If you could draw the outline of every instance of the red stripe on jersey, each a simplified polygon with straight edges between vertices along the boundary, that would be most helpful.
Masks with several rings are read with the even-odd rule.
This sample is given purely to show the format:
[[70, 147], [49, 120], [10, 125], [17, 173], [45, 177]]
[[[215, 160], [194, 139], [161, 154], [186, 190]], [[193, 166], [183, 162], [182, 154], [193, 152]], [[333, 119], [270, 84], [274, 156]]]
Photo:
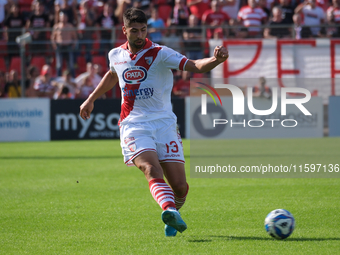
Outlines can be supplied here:
[[[128, 116], [133, 109], [135, 101], [136, 95], [136, 93], [129, 93], [129, 91], [134, 91], [139, 89], [140, 85], [140, 83], [138, 84], [125, 84], [124, 93], [123, 92], [124, 101], [121, 107], [121, 111], [120, 118], [118, 125]], [[158, 53], [161, 49], [161, 47], [156, 47], [149, 50], [144, 54], [139, 59], [136, 63], [135, 66], [141, 66], [145, 68], [148, 71], [151, 66], [155, 60], [158, 54]], [[152, 42], [147, 40], [147, 44], [151, 43]]]
[[184, 70], [184, 66], [187, 60], [188, 59], [184, 57], [184, 59], [183, 57], [179, 65], [179, 70], [185, 71]]

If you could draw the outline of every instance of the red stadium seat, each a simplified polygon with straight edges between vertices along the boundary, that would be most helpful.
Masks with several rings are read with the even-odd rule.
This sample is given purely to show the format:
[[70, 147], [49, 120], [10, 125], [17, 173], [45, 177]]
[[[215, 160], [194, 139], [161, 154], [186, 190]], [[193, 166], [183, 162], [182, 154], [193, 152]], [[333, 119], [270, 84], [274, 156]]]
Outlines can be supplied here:
[[114, 47], [118, 47], [125, 43], [126, 41], [126, 37], [122, 30], [123, 29], [117, 29], [116, 32], [116, 40], [114, 46]]
[[170, 17], [172, 11], [172, 7], [169, 5], [160, 5], [158, 8], [158, 12], [159, 16], [163, 21], [166, 26], [167, 26], [167, 22]]
[[42, 66], [46, 64], [46, 61], [44, 57], [40, 57], [36, 56], [34, 58], [33, 56], [30, 64], [36, 67], [37, 67], [40, 71], [42, 67], [44, 67]]
[[77, 76], [81, 74], [82, 73], [86, 72], [86, 64], [87, 64], [84, 56], [78, 56], [76, 62], [77, 67], [75, 71], [76, 75]]
[[98, 40], [94, 40], [93, 42], [92, 51], [93, 56], [94, 54], [98, 54], [100, 49], [100, 41]]
[[14, 70], [16, 70], [17, 71], [19, 76], [21, 76], [21, 58], [19, 57], [12, 57], [11, 60], [9, 68], [9, 71]]
[[106, 58], [106, 56], [93, 56], [92, 58], [92, 62], [93, 64], [97, 64], [101, 66], [102, 70], [102, 74], [106, 73], [108, 70], [108, 66]]
[[20, 0], [18, 1], [19, 11], [22, 12], [31, 12], [31, 7], [33, 0]]
[[0, 71], [6, 72], [7, 70], [6, 64], [4, 58], [0, 58]]
[[0, 56], [2, 57], [7, 55], [7, 42], [5, 40], [1, 40], [0, 43]]

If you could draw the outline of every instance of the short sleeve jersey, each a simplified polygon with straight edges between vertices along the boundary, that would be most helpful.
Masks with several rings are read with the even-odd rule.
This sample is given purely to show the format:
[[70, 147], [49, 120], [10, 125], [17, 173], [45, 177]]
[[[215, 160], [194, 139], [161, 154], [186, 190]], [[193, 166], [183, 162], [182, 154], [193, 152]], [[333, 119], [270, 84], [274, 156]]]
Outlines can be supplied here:
[[188, 60], [185, 56], [165, 46], [161, 46], [146, 39], [146, 44], [138, 53], [132, 54], [128, 49], [128, 42], [119, 47], [112, 49], [108, 55], [110, 63], [110, 68], [111, 72], [116, 73], [119, 79], [119, 84], [121, 89], [122, 99], [120, 121], [120, 125], [131, 122], [144, 122], [164, 118], [171, 118], [176, 120], [176, 117], [172, 110], [171, 99], [171, 93], [173, 85], [173, 74], [171, 69], [184, 70], [186, 64]]
[[244, 26], [248, 27], [248, 31], [255, 32], [257, 32], [261, 30], [260, 26], [262, 25], [262, 20], [263, 22], [267, 18], [267, 14], [262, 9], [258, 7], [254, 8], [254, 9], [249, 6], [243, 6], [238, 13], [238, 19], [243, 22]]

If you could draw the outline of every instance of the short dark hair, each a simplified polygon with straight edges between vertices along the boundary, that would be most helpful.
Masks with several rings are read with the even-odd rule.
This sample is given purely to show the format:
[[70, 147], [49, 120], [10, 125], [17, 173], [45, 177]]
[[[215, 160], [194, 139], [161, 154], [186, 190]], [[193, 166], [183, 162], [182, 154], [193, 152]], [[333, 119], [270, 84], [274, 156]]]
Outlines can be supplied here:
[[130, 26], [132, 22], [133, 23], [140, 23], [147, 24], [147, 19], [146, 15], [142, 10], [135, 8], [128, 8], [124, 13], [123, 17], [123, 21], [125, 26]]

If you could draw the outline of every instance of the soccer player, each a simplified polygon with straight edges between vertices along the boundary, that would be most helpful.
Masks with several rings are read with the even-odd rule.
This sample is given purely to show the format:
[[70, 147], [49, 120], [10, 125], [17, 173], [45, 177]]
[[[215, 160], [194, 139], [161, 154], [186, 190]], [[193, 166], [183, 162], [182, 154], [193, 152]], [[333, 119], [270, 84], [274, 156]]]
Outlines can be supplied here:
[[[165, 236], [175, 236], [177, 231], [182, 232], [188, 227], [178, 212], [185, 202], [189, 187], [186, 181], [182, 143], [180, 135], [177, 130], [176, 117], [172, 110], [170, 98], [173, 85], [173, 75], [171, 69], [176, 69], [199, 73], [208, 72], [228, 58], [228, 52], [225, 47], [219, 46], [214, 49], [214, 57], [196, 60], [190, 60], [170, 48], [156, 44], [147, 39], [147, 19], [144, 12], [135, 8], [129, 8], [123, 15], [124, 24], [122, 28], [127, 38], [127, 42], [119, 47], [113, 49], [108, 53], [110, 68], [94, 91], [80, 107], [80, 115], [84, 120], [89, 119], [94, 106], [94, 101], [107, 91], [113, 88], [118, 81], [122, 92], [122, 98], [121, 113], [119, 122], [122, 151], [126, 165], [134, 165], [142, 171], [149, 184], [151, 194], [163, 210], [162, 219], [165, 224]], [[164, 175], [167, 180], [168, 184], [164, 181]]]

